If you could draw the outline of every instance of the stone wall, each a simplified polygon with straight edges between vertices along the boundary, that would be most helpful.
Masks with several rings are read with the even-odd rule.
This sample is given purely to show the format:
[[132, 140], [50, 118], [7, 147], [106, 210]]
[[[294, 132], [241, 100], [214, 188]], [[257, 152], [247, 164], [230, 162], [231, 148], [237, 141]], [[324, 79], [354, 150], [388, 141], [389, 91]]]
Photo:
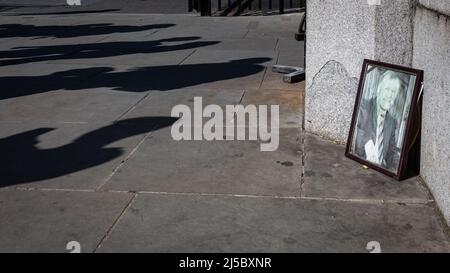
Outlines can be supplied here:
[[379, 6], [369, 5], [369, 0], [308, 0], [306, 69], [305, 118], [305, 130], [326, 138], [345, 143], [348, 135], [363, 59], [365, 58], [414, 67], [425, 71], [424, 111], [423, 122], [421, 174], [433, 193], [439, 205], [450, 224], [450, 136], [450, 0], [382, 0]]
[[450, 1], [430, 1], [422, 0], [417, 8], [415, 20], [414, 49], [413, 66], [425, 70], [424, 81], [423, 123], [422, 142], [421, 174], [428, 185], [443, 213], [450, 224], [450, 128]]
[[368, 4], [368, 0], [308, 0], [306, 79], [305, 124], [306, 130], [330, 139], [345, 142], [348, 135], [362, 63], [365, 58], [372, 59], [404, 65], [412, 65], [412, 51], [414, 0], [383, 0], [381, 6], [372, 6]]

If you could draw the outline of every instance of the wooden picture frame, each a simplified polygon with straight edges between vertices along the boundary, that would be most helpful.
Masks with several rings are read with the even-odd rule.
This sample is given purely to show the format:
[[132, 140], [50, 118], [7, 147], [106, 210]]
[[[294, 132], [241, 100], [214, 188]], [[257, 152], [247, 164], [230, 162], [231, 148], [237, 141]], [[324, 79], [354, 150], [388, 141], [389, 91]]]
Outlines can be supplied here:
[[346, 149], [346, 156], [351, 159], [391, 177], [400, 180], [405, 176], [408, 163], [408, 156], [413, 147], [417, 149], [418, 136], [420, 132], [421, 110], [421, 95], [423, 79], [423, 71], [401, 66], [365, 59], [363, 65]]

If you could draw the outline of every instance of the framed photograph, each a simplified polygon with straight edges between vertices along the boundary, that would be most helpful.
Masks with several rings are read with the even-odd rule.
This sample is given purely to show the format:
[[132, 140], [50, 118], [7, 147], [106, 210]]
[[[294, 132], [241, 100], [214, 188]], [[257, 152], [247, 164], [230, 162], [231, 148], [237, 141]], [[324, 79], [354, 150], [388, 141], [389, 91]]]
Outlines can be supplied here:
[[382, 173], [400, 180], [403, 174], [408, 158], [408, 154], [420, 129], [420, 119], [417, 114], [420, 108], [419, 99], [423, 78], [423, 71], [369, 60], [364, 60], [349, 136], [347, 144], [346, 156]]

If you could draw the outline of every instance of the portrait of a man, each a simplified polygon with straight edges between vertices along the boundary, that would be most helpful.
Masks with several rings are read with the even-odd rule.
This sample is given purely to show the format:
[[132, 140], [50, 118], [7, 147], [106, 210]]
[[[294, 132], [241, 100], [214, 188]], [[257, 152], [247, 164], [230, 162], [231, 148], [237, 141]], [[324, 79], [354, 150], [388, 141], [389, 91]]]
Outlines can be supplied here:
[[414, 75], [387, 68], [368, 65], [364, 78], [354, 127], [350, 152], [357, 157], [396, 174], [398, 169], [401, 155], [408, 115], [410, 110], [412, 94], [414, 90], [416, 76]]

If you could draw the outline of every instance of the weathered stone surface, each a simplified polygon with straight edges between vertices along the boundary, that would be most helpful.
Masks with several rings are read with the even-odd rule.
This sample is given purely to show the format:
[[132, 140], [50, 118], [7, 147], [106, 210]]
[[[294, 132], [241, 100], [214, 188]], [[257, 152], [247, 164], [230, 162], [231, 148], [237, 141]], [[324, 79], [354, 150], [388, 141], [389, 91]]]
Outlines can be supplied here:
[[420, 0], [418, 1], [420, 5], [422, 5], [424, 6], [420, 8], [425, 8], [433, 10], [443, 14], [450, 15], [450, 2], [446, 1], [438, 0]]
[[[426, 9], [418, 7], [417, 12], [415, 28], [414, 51], [414, 66], [425, 71], [424, 80], [425, 86], [423, 96], [423, 115], [421, 173], [430, 188], [447, 220], [450, 224], [450, 164], [450, 150], [449, 146], [450, 126], [450, 113], [449, 109], [450, 101], [450, 21], [447, 17]], [[430, 4], [439, 2], [437, 1], [430, 1]]]
[[307, 89], [312, 84], [312, 80], [323, 67], [330, 61], [334, 61], [340, 63], [348, 72], [353, 77], [359, 76], [361, 70], [361, 66], [364, 58], [373, 58], [375, 50], [375, 21], [376, 7], [368, 5], [366, 0], [335, 1], [333, 0], [309, 0], [308, 5], [307, 30], [307, 58], [306, 62], [307, 72], [306, 78], [307, 84]]
[[347, 138], [350, 126], [358, 84], [358, 80], [350, 75], [342, 64], [335, 61], [329, 61], [323, 68], [310, 82], [305, 94], [305, 103], [306, 107], [305, 118], [305, 126], [306, 130], [313, 132], [322, 136], [344, 142]]
[[357, 87], [357, 83], [364, 58], [375, 58], [375, 20], [376, 8], [368, 5], [366, 0], [338, 1], [331, 0], [321, 1], [314, 0], [308, 2], [307, 42], [305, 110], [306, 119], [305, 126], [306, 130], [330, 138], [341, 141], [346, 141], [354, 99]]
[[384, 0], [381, 5], [377, 9], [375, 20], [375, 59], [385, 62], [409, 66], [412, 64], [412, 56], [413, 46], [412, 42], [413, 36], [413, 25], [414, 17], [415, 1], [411, 0], [396, 0], [394, 1]]

